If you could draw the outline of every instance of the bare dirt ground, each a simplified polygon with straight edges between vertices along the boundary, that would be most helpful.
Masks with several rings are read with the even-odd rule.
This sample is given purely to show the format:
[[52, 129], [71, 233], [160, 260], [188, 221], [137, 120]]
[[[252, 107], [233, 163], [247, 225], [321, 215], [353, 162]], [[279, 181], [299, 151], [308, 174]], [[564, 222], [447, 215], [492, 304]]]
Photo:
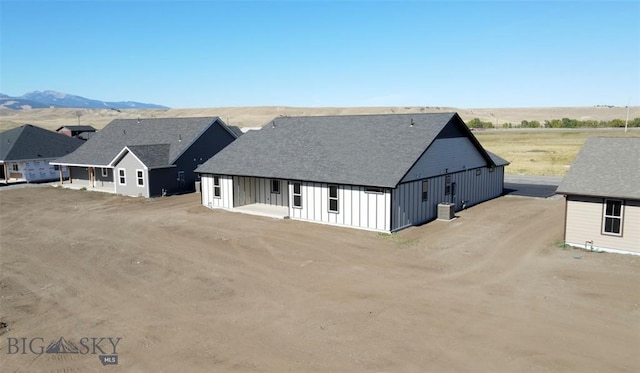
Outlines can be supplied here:
[[[425, 106], [421, 107], [297, 107], [274, 106], [270, 107], [224, 107], [176, 109], [129, 109], [117, 111], [108, 109], [86, 109], [62, 108], [15, 110], [0, 108], [0, 132], [28, 123], [55, 131], [60, 126], [77, 124], [90, 125], [100, 129], [114, 119], [129, 119], [159, 117], [171, 118], [182, 117], [218, 116], [228, 124], [244, 127], [261, 126], [279, 116], [349, 115], [362, 114], [422, 113], [457, 112], [466, 121], [476, 118], [490, 122], [499, 127], [508, 122], [519, 125], [522, 120], [536, 120], [540, 121], [567, 118], [583, 120], [602, 120], [625, 119], [627, 112], [626, 107], [558, 107], [536, 108], [462, 108]], [[640, 117], [640, 107], [631, 107], [629, 111], [629, 119]]]
[[[146, 200], [96, 193], [46, 187], [0, 190], [0, 297], [0, 320], [9, 326], [0, 332], [1, 371], [128, 371], [137, 372], [256, 371], [286, 372], [405, 371], [640, 371], [640, 257], [594, 253], [556, 247], [563, 230], [563, 200], [504, 197], [465, 210], [452, 222], [437, 221], [391, 235], [284, 220], [275, 220], [207, 209], [199, 205], [199, 194]], [[96, 354], [7, 354], [9, 338], [31, 338], [41, 336], [46, 344], [61, 337], [76, 342], [82, 337], [120, 337], [117, 366], [103, 368]]]

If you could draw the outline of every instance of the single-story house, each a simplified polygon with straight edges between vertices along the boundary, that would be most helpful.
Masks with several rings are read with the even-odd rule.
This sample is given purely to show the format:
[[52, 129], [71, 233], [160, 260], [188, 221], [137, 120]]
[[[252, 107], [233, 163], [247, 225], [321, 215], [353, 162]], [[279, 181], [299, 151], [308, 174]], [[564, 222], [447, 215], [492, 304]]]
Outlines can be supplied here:
[[640, 254], [640, 137], [593, 137], [587, 139], [564, 179], [557, 189], [556, 193], [565, 195], [565, 217], [564, 240], [565, 244], [577, 247], [611, 252]]
[[60, 181], [63, 185], [72, 188], [82, 188], [132, 196], [150, 197], [194, 191], [199, 176], [194, 172], [195, 168], [235, 140], [241, 132], [236, 128], [228, 127], [219, 117], [191, 118], [115, 119], [87, 141], [73, 153], [55, 160], [54, 164], [69, 167], [69, 182]]
[[68, 172], [66, 168], [59, 168], [49, 163], [53, 160], [72, 152], [82, 145], [84, 141], [60, 135], [56, 133], [30, 124], [26, 124], [0, 133], [0, 182], [6, 183], [13, 182], [30, 182], [54, 180], [60, 176], [67, 177]]
[[[268, 206], [281, 215], [293, 219], [386, 232], [391, 232], [430, 221], [438, 217], [439, 204], [445, 203], [456, 211], [502, 195], [506, 160], [485, 151], [456, 112], [439, 114], [360, 115], [346, 116], [278, 117], [258, 131], [250, 131], [196, 169], [202, 179], [202, 204], [212, 209], [219, 208], [238, 211], [257, 212]], [[256, 205], [254, 210], [246, 209], [247, 205]]]
[[57, 133], [65, 135], [65, 136], [78, 138], [84, 140], [88, 140], [96, 132], [95, 128], [89, 125], [68, 125], [60, 127], [56, 130]]

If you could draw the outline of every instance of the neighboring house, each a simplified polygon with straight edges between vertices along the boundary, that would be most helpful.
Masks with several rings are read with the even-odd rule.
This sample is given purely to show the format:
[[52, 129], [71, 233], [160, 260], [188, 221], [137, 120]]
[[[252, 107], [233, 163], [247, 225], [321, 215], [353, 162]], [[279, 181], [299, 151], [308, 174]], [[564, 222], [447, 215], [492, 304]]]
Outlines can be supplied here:
[[6, 183], [13, 182], [29, 182], [53, 180], [59, 177], [67, 177], [67, 169], [63, 168], [59, 170], [57, 166], [51, 165], [50, 161], [70, 153], [83, 144], [81, 140], [70, 138], [42, 128], [28, 124], [0, 133], [0, 182]]
[[[268, 206], [277, 214], [295, 219], [386, 232], [424, 223], [437, 218], [439, 203], [452, 203], [456, 211], [502, 195], [504, 180], [504, 167], [508, 162], [484, 150], [457, 113], [437, 114], [366, 115], [310, 117], [279, 117], [258, 131], [250, 131], [198, 168], [202, 178], [202, 204], [208, 207], [250, 212], [263, 210]], [[256, 205], [254, 211], [242, 206]]]
[[96, 131], [94, 127], [87, 125], [70, 125], [66, 126], [59, 127], [56, 131], [57, 133], [65, 135], [69, 137], [73, 137], [85, 140], [89, 139]]
[[595, 137], [587, 139], [564, 179], [557, 189], [556, 193], [565, 195], [565, 225], [564, 242], [569, 245], [583, 248], [614, 252], [631, 253], [640, 255], [640, 137]]
[[198, 175], [194, 173], [194, 169], [232, 142], [238, 137], [239, 130], [227, 126], [217, 117], [193, 118], [115, 119], [74, 152], [52, 163], [69, 167], [69, 181], [63, 185], [73, 188], [83, 188], [132, 196], [150, 197], [194, 191]]

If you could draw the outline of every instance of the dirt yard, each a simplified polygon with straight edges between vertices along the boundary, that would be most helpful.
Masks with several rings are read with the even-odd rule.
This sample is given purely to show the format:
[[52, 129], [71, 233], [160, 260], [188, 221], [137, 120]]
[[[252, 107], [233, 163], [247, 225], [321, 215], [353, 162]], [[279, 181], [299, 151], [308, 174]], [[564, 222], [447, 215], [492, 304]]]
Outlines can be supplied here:
[[[0, 331], [0, 371], [83, 372], [87, 371], [168, 372], [229, 371], [308, 372], [385, 371], [389, 372], [458, 371], [640, 371], [640, 257], [594, 253], [558, 247], [563, 227], [563, 200], [503, 197], [463, 211], [453, 222], [434, 222], [390, 235], [284, 220], [275, 220], [207, 209], [199, 205], [199, 194], [148, 200], [44, 187], [1, 191], [0, 320], [8, 325]], [[118, 366], [104, 366], [90, 348], [83, 349], [82, 338], [121, 338], [117, 345]], [[62, 337], [78, 346], [82, 353], [33, 353], [28, 343], [38, 337], [31, 347], [37, 352]], [[114, 352], [106, 341], [98, 346], [107, 354]]]

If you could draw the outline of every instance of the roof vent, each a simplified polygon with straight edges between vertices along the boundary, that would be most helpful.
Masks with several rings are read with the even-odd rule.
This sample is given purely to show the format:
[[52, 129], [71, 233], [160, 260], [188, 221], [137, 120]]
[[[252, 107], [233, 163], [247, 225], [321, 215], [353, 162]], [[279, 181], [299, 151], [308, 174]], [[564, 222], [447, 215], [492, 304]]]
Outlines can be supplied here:
[[272, 128], [275, 128], [276, 126], [275, 120], [273, 120], [272, 123]]
[[182, 141], [182, 137], [180, 133], [179, 135], [179, 139], [178, 139], [180, 143]]
[[410, 127], [413, 127], [414, 125], [414, 120], [415, 119], [411, 118]]
[[123, 129], [123, 134], [126, 135], [126, 129]]
[[137, 121], [138, 125], [140, 123], [140, 119], [138, 116]]

